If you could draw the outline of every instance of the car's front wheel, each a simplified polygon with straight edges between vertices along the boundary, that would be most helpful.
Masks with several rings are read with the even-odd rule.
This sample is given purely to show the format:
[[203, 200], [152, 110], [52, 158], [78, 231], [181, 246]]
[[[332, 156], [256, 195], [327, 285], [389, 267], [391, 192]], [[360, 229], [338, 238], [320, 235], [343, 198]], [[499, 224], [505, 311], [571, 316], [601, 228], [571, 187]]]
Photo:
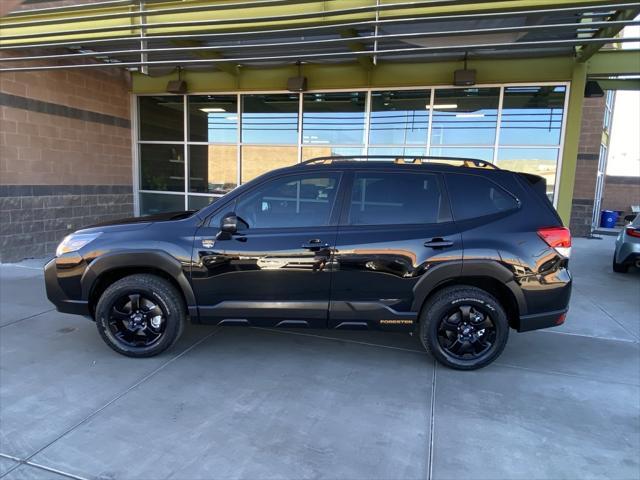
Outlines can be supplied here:
[[440, 363], [451, 368], [462, 370], [471, 370], [483, 367], [494, 361], [502, 352], [507, 342], [509, 330], [509, 326], [506, 314], [502, 306], [493, 296], [478, 288], [469, 286], [446, 287], [429, 299], [422, 310], [420, 321], [420, 338], [424, 347]]
[[160, 353], [173, 345], [181, 335], [186, 317], [186, 311], [180, 294], [170, 282], [155, 275], [137, 274], [120, 279], [108, 287], [100, 297], [96, 307], [96, 324], [102, 339], [116, 352], [133, 357], [150, 357]]

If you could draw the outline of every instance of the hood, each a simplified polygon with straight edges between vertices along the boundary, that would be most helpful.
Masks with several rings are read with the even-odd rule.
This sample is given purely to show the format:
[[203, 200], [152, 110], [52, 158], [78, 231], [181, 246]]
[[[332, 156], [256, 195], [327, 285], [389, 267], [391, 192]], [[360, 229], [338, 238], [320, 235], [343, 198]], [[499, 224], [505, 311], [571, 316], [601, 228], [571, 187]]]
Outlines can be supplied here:
[[127, 231], [145, 228], [153, 223], [170, 221], [183, 219], [192, 215], [196, 212], [192, 210], [188, 211], [180, 211], [168, 212], [160, 214], [137, 217], [133, 217], [104, 222], [85, 227], [77, 232], [88, 233], [96, 231], [105, 231], [105, 229], [112, 231]]
[[195, 210], [190, 210], [186, 211], [177, 211], [138, 217], [133, 217], [104, 222], [89, 226], [88, 228], [92, 228], [108, 226], [123, 225], [160, 222], [184, 219], [195, 213]]

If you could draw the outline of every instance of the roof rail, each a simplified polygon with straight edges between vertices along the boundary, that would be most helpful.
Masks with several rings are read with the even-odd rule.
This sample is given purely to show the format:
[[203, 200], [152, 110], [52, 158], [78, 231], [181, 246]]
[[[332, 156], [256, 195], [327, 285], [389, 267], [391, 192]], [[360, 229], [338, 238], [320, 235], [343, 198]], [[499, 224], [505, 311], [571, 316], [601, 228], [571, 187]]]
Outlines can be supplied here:
[[299, 165], [326, 164], [330, 164], [334, 162], [351, 161], [365, 161], [372, 160], [377, 161], [382, 160], [391, 161], [396, 164], [422, 165], [427, 163], [456, 164], [461, 167], [474, 168], [481, 168], [499, 170], [499, 168], [493, 163], [483, 160], [469, 158], [453, 157], [424, 156], [404, 155], [395, 156], [393, 155], [356, 155], [354, 156], [331, 156], [319, 157], [304, 161]]

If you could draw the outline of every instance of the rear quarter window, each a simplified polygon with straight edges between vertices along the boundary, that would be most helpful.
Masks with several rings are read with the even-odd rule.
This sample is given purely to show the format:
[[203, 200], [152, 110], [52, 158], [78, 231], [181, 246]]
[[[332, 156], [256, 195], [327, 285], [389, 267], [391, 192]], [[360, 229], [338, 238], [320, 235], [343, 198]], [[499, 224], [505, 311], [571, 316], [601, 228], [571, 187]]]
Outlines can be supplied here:
[[511, 194], [494, 182], [481, 176], [464, 174], [448, 174], [446, 178], [454, 219], [460, 221], [511, 211], [519, 208], [519, 201]]

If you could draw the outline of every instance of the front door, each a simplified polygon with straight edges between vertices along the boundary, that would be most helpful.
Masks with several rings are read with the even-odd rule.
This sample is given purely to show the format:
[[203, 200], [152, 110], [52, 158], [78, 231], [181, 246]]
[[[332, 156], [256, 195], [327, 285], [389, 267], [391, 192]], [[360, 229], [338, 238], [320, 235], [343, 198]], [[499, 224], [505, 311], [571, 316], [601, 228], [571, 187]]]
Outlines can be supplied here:
[[459, 275], [462, 267], [462, 249], [461, 236], [453, 222], [440, 175], [431, 173], [375, 171], [355, 172], [350, 195], [341, 220], [336, 245], [329, 326], [333, 328], [381, 328], [395, 330], [413, 328], [418, 315], [414, 293], [428, 274], [431, 280], [441, 274]]
[[193, 287], [198, 300], [200, 317], [205, 322], [228, 324], [244, 324], [287, 327], [306, 326], [317, 328], [326, 328], [329, 302], [331, 261], [337, 233], [336, 223], [338, 212], [334, 211], [341, 174], [334, 172], [288, 175], [269, 180], [242, 195], [226, 209], [235, 214], [242, 226], [234, 235], [219, 235], [219, 221], [221, 215], [216, 214], [212, 223], [197, 232], [194, 249]]

